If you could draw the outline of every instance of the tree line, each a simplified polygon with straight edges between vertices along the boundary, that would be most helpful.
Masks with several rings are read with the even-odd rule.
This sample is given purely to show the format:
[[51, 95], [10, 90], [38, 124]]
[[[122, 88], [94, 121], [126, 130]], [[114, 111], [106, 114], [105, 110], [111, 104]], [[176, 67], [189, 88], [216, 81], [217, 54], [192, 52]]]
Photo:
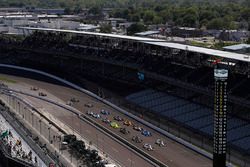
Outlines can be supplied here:
[[185, 3], [178, 4], [174, 3], [175, 4], [168, 3], [156, 4], [150, 7], [140, 7], [136, 8], [131, 6], [126, 9], [115, 9], [112, 13], [112, 17], [118, 17], [125, 18], [130, 21], [135, 22], [141, 22], [145, 24], [163, 24], [167, 23], [173, 25], [185, 27], [191, 27], [209, 29], [249, 29], [250, 25], [250, 6], [249, 8], [250, 1], [242, 1], [242, 3], [213, 3], [204, 2], [202, 3], [190, 3], [190, 1], [185, 1]]
[[164, 23], [172, 24], [177, 26], [192, 27], [210, 29], [250, 29], [250, 0], [219, 0], [221, 1], [213, 0], [90, 0], [21, 0], [0, 0], [0, 7], [19, 7], [34, 8], [38, 7], [51, 8], [65, 8], [65, 12], [80, 13], [83, 8], [90, 8], [94, 14], [100, 11], [99, 9], [106, 8], [114, 8], [114, 10], [110, 13], [111, 17], [121, 17], [133, 22], [138, 22], [145, 25], [152, 24], [166, 24]]

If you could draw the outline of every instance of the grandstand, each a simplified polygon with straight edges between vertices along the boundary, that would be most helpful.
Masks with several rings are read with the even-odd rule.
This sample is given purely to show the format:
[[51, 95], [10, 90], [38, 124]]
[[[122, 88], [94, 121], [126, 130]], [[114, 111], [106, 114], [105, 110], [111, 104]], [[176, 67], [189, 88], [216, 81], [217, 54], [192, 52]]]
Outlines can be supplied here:
[[[213, 69], [216, 64], [220, 64], [227, 65], [229, 70], [228, 89], [229, 93], [228, 100], [228, 140], [232, 149], [236, 150], [238, 154], [246, 155], [250, 157], [250, 111], [250, 92], [247, 90], [250, 83], [250, 61], [249, 56], [245, 55], [173, 43], [169, 43], [162, 40], [138, 37], [133, 37], [110, 34], [101, 34], [97, 33], [35, 28], [29, 28], [20, 28], [26, 35], [23, 41], [0, 40], [1, 63], [16, 64], [39, 69], [71, 79], [74, 77], [82, 78], [86, 78], [103, 86], [119, 95], [119, 105], [128, 109], [136, 114], [143, 114], [144, 118], [154, 123], [163, 118], [168, 121], [162, 121], [161, 127], [170, 126], [170, 122], [174, 124], [180, 128], [200, 134], [199, 139], [205, 140], [211, 138], [213, 134], [213, 118], [214, 86]], [[124, 84], [119, 90], [112, 88], [114, 83], [118, 85]], [[138, 72], [146, 76], [142, 81], [138, 77]], [[92, 90], [97, 94], [98, 87]], [[193, 136], [188, 133], [187, 136]], [[204, 143], [199, 146], [203, 147]]]
[[[213, 133], [213, 109], [176, 97], [168, 94], [156, 91], [151, 89], [147, 89], [130, 95], [126, 97], [126, 99], [140, 106], [148, 109], [158, 115], [160, 115], [176, 121], [181, 124], [183, 124], [188, 127], [194, 129], [198, 130], [205, 135], [212, 137]], [[232, 116], [229, 116], [228, 121], [228, 140], [230, 144], [234, 145], [247, 152], [250, 153], [250, 123], [242, 119], [236, 118]]]

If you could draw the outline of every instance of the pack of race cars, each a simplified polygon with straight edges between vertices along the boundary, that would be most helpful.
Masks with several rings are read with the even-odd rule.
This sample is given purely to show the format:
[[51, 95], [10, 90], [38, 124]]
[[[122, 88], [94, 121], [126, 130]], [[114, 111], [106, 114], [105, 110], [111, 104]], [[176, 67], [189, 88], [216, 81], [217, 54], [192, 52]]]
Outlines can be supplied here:
[[[107, 116], [110, 116], [112, 112], [102, 109], [98, 112], [93, 112], [89, 110], [87, 110], [86, 114], [96, 119], [100, 119], [103, 123], [110, 125], [110, 127], [114, 128], [115, 129], [119, 129], [119, 133], [120, 132], [125, 135], [131, 134], [127, 127], [132, 126], [133, 128], [133, 130], [137, 131], [142, 135], [146, 137], [151, 137], [152, 135], [153, 134], [149, 131], [135, 124], [129, 120], [125, 120], [118, 115], [113, 117], [113, 120], [112, 120]], [[154, 144], [160, 147], [164, 147], [166, 146], [165, 142], [161, 139], [156, 139], [155, 143]], [[143, 139], [138, 135], [132, 137], [132, 141], [136, 143], [142, 143], [143, 141]], [[145, 150], [150, 151], [154, 150], [154, 148], [151, 144], [147, 143], [145, 143], [144, 142], [143, 147]], [[87, 105], [84, 106], [90, 108], [94, 107], [88, 103], [89, 104]], [[126, 127], [121, 127], [120, 123], [121, 124], [122, 124]], [[90, 106], [92, 107], [89, 107]]]

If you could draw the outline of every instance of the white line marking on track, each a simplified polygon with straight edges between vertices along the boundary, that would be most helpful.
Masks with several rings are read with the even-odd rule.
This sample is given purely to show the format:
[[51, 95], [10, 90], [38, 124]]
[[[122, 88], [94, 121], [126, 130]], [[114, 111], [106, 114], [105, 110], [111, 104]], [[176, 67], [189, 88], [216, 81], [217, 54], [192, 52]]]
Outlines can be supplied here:
[[126, 160], [133, 164], [136, 163], [134, 161], [129, 158]]
[[91, 131], [90, 130], [86, 130], [87, 133], [90, 134], [91, 134]]
[[119, 151], [113, 147], [112, 146], [112, 150], [118, 153]]

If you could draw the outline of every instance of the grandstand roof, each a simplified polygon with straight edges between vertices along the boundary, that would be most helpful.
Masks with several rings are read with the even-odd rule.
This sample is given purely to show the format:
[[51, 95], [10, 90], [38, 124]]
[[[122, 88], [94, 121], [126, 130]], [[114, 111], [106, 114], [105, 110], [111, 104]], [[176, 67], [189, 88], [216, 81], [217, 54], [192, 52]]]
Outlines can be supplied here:
[[224, 47], [223, 48], [227, 50], [238, 51], [236, 50], [241, 50], [245, 49], [250, 48], [250, 44], [238, 44], [236, 45], [232, 45]]
[[216, 56], [220, 57], [225, 58], [242, 61], [246, 62], [250, 62], [250, 56], [245, 54], [240, 54], [231, 52], [223, 51], [212, 49], [200, 47], [188, 45], [181, 44], [175, 43], [165, 42], [157, 43], [157, 44], [155, 42], [144, 42], [150, 44], [155, 45], [172, 48], [176, 49], [185, 50], [193, 52], [200, 53], [208, 55]]
[[235, 53], [206, 48], [188, 45], [181, 44], [168, 42], [164, 40], [140, 37], [122, 35], [114, 34], [99, 33], [91, 32], [85, 32], [72, 30], [58, 29], [43, 28], [25, 27], [19, 27], [19, 29], [29, 30], [48, 31], [61, 32], [68, 33], [72, 33], [88, 35], [93, 35], [107, 37], [114, 38], [118, 38], [130, 40], [134, 40], [136, 41], [158, 46], [167, 47], [175, 49], [186, 50], [192, 52], [198, 53], [225, 58], [242, 61], [250, 63], [250, 56], [248, 55]]
[[158, 34], [161, 32], [159, 31], [147, 31], [143, 32], [140, 32], [135, 34], [135, 35], [140, 36], [147, 36], [151, 35]]
[[43, 28], [27, 27], [18, 27], [18, 29], [32, 30], [45, 31], [52, 31], [57, 32], [72, 33], [88, 35], [93, 35], [106, 37], [115, 38], [119, 38], [123, 39], [132, 40], [143, 42], [165, 42], [165, 40], [156, 39], [140, 37], [130, 36], [114, 34], [102, 33], [88, 32], [84, 32], [73, 30], [57, 29]]

